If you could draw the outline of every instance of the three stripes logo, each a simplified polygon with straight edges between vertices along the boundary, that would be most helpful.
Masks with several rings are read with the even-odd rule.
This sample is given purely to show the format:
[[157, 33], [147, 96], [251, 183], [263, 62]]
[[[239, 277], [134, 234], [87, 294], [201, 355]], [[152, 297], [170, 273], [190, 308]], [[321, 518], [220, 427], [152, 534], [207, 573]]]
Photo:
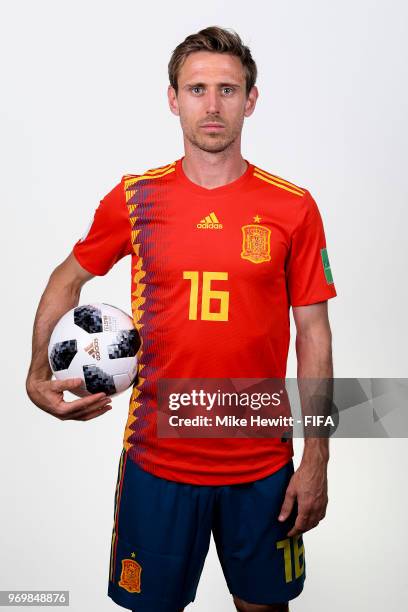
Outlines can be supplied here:
[[202, 229], [221, 229], [224, 227], [223, 226], [219, 221], [217, 217], [214, 212], [211, 212], [211, 213], [197, 223], [197, 228]]
[[88, 346], [84, 347], [84, 350], [93, 358], [100, 361], [101, 357], [99, 347], [99, 343], [96, 337]]

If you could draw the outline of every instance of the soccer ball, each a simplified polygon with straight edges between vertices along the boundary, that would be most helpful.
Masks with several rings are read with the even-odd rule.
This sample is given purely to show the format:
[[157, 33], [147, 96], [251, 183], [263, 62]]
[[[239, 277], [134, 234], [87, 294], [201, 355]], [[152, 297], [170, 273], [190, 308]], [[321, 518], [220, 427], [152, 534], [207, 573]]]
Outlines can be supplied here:
[[103, 303], [94, 303], [86, 305], [78, 306], [64, 314], [57, 323], [51, 335], [48, 350], [49, 364], [56, 379], [82, 378], [84, 384], [71, 392], [81, 397], [104, 391], [109, 396], [121, 393], [129, 387], [136, 378], [138, 366], [137, 353], [141, 343], [139, 335], [130, 316], [116, 307]]

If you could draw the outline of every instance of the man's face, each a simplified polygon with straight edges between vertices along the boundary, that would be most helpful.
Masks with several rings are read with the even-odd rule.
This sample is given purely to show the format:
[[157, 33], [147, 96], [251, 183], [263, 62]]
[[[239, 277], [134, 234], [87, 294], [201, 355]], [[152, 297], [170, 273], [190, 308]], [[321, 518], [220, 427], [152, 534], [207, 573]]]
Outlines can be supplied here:
[[179, 72], [178, 81], [178, 94], [170, 85], [168, 91], [170, 107], [173, 113], [180, 116], [180, 121], [184, 136], [189, 142], [204, 151], [216, 153], [224, 150], [240, 137], [245, 116], [249, 116], [253, 112], [258, 94], [257, 88], [253, 86], [247, 98], [244, 68], [239, 58], [228, 54], [215, 53], [204, 51], [199, 51], [190, 54], [186, 59]]

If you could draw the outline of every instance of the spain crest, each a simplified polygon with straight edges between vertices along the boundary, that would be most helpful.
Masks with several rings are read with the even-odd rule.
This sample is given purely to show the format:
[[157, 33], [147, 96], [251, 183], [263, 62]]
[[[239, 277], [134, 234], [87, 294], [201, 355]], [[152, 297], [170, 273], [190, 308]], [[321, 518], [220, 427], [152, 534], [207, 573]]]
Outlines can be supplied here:
[[[242, 237], [242, 248], [241, 257], [255, 263], [260, 263], [270, 261], [270, 236], [271, 232], [269, 228], [258, 224], [248, 224], [241, 227], [243, 236]], [[260, 218], [258, 215], [253, 219], [259, 223]]]
[[118, 585], [125, 589], [131, 593], [141, 593], [141, 572], [142, 568], [140, 564], [133, 559], [122, 559], [122, 569], [120, 579]]

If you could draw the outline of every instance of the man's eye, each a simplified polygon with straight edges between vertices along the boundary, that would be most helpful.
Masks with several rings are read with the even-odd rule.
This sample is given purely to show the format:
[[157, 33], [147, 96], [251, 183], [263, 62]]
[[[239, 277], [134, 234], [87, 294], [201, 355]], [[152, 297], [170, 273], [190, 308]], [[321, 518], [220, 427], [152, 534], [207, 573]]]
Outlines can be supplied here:
[[201, 93], [201, 92], [203, 88], [200, 86], [195, 86], [191, 88], [191, 91], [194, 93]]
[[227, 94], [228, 95], [229, 95], [234, 91], [232, 87], [224, 87], [223, 90], [223, 92]]

